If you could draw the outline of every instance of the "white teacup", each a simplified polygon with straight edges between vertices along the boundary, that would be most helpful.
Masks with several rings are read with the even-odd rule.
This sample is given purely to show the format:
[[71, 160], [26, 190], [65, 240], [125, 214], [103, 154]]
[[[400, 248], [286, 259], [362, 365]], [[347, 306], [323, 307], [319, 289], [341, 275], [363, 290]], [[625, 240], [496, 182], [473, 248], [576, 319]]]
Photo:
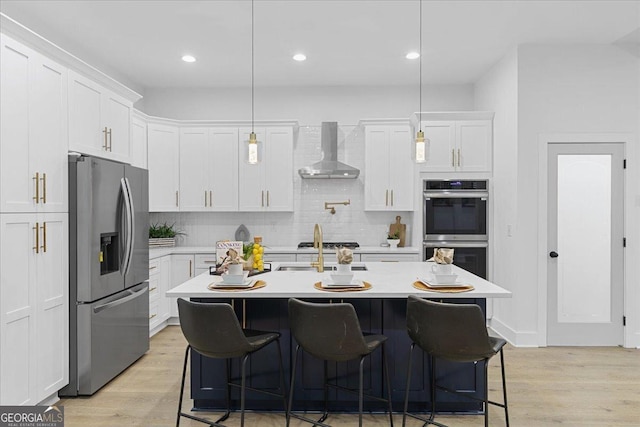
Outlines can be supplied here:
[[228, 267], [228, 274], [233, 275], [242, 275], [243, 273], [243, 265], [241, 264], [230, 264]]
[[441, 275], [449, 275], [453, 274], [452, 264], [435, 264], [431, 266], [431, 269], [434, 274]]

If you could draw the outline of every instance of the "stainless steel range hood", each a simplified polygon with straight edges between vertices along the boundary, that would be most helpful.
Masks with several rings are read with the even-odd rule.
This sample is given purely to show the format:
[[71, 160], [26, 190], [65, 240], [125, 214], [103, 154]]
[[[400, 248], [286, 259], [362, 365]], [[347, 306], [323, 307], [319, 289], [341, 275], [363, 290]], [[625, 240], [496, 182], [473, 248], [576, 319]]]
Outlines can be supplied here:
[[358, 169], [338, 161], [337, 156], [338, 122], [322, 122], [321, 135], [321, 143], [322, 159], [314, 164], [299, 169], [299, 174], [302, 178], [309, 179], [326, 179], [330, 178], [351, 179], [358, 178], [360, 171]]

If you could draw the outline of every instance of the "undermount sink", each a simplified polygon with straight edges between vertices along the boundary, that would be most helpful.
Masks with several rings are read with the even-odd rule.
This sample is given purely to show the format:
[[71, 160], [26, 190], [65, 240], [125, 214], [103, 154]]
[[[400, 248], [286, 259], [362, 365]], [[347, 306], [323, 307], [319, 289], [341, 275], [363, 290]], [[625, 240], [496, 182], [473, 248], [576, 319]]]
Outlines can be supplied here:
[[[316, 267], [305, 265], [280, 265], [275, 271], [317, 271]], [[367, 271], [366, 265], [352, 265], [351, 270], [354, 271]], [[336, 265], [325, 265], [324, 268], [325, 271], [336, 271]]]

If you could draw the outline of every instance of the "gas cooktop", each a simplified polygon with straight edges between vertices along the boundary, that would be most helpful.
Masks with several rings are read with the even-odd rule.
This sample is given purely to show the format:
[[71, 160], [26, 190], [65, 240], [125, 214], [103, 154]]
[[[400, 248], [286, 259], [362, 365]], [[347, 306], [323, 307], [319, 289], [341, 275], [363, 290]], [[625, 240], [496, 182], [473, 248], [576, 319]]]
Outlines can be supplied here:
[[[356, 242], [343, 242], [337, 241], [339, 242], [323, 242], [323, 248], [331, 249], [343, 247], [351, 249], [359, 248], [359, 244]], [[313, 242], [301, 242], [298, 244], [298, 248], [313, 248]]]

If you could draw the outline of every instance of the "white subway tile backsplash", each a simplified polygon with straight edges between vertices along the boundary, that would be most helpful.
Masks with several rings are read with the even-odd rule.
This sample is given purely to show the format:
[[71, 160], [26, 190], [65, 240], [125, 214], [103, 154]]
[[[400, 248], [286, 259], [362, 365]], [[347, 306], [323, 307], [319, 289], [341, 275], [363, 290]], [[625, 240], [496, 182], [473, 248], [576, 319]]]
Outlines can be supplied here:
[[[314, 224], [318, 223], [322, 226], [325, 241], [336, 240], [353, 240], [364, 246], [376, 246], [385, 241], [389, 226], [398, 214], [402, 215], [403, 221], [409, 227], [413, 220], [413, 212], [364, 212], [364, 132], [356, 126], [339, 126], [338, 138], [338, 160], [362, 170], [358, 179], [301, 179], [297, 172], [299, 168], [319, 161], [321, 157], [320, 144], [321, 126], [304, 126], [299, 129], [298, 139], [294, 143], [294, 169], [293, 173], [294, 187], [294, 212], [218, 212], [150, 213], [150, 223], [175, 223], [177, 228], [187, 234], [179, 237], [178, 244], [184, 246], [213, 246], [217, 240], [233, 239], [238, 225], [245, 224], [252, 236], [261, 235], [266, 245], [279, 246], [295, 246], [301, 241], [312, 241]], [[336, 205], [335, 215], [324, 209], [324, 202], [340, 202], [350, 200], [350, 206]]]

